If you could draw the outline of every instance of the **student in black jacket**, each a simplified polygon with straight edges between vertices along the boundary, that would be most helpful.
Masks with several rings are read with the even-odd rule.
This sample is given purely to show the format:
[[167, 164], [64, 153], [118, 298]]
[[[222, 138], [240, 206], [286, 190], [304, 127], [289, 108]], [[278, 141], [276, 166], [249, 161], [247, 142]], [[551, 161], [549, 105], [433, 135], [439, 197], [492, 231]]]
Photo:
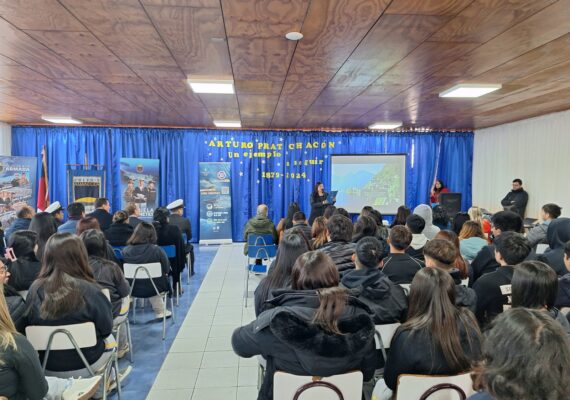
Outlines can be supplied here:
[[37, 277], [41, 268], [41, 264], [36, 255], [35, 251], [38, 247], [37, 242], [38, 236], [35, 232], [29, 231], [18, 231], [11, 236], [9, 246], [12, 250], [16, 259], [9, 262], [9, 269], [11, 274], [10, 281], [10, 286], [17, 291], [21, 291], [28, 290], [32, 283]]
[[19, 332], [24, 332], [26, 324], [26, 305], [24, 300], [8, 283], [10, 279], [10, 273], [2, 258], [0, 258], [0, 288], [5, 296], [8, 307], [9, 314]]
[[269, 400], [273, 398], [273, 376], [277, 370], [299, 375], [320, 376], [328, 376], [345, 373], [354, 370], [362, 370], [366, 382], [373, 377], [375, 365], [374, 324], [369, 314], [370, 310], [358, 300], [348, 295], [345, 290], [337, 287], [339, 283], [339, 273], [330, 257], [319, 251], [311, 251], [300, 256], [293, 269], [292, 289], [274, 293], [276, 297], [270, 301], [273, 308], [264, 312], [253, 322], [235, 330], [232, 336], [232, 347], [238, 356], [247, 358], [261, 354], [267, 361], [265, 376], [257, 400]]
[[392, 393], [396, 391], [398, 376], [403, 374], [453, 375], [470, 371], [472, 362], [480, 359], [481, 355], [480, 331], [473, 315], [468, 309], [455, 306], [455, 284], [448, 273], [437, 268], [425, 268], [416, 274], [412, 283], [409, 298], [408, 320], [398, 328], [392, 340], [390, 351], [384, 370], [384, 380], [380, 380], [374, 390], [380, 400], [391, 398]]
[[525, 237], [518, 233], [512, 232], [504, 232], [494, 242], [496, 259], [500, 266], [496, 271], [484, 275], [476, 281], [473, 287], [477, 295], [477, 308], [476, 315], [479, 322], [482, 327], [486, 326], [492, 319], [505, 310], [511, 307], [511, 283], [515, 266], [524, 261], [531, 251], [531, 247], [529, 242]]
[[329, 255], [333, 260], [339, 271], [354, 269], [354, 263], [351, 259], [356, 247], [355, 243], [350, 242], [352, 239], [353, 225], [350, 219], [342, 215], [337, 214], [328, 219], [326, 224], [327, 228], [327, 232], [328, 242], [323, 246], [319, 250]]
[[[469, 286], [471, 287], [482, 275], [496, 271], [499, 265], [495, 258], [495, 249], [493, 245], [482, 247], [481, 249], [471, 263], [472, 278], [470, 280]], [[491, 236], [496, 239], [502, 234], [506, 232], [521, 232], [523, 225], [522, 218], [516, 213], [509, 211], [502, 211], [492, 215]]]
[[425, 228], [426, 224], [424, 218], [419, 215], [415, 214], [411, 214], [406, 221], [406, 227], [411, 231], [412, 235], [412, 240], [409, 246], [406, 250], [406, 253], [418, 260], [424, 262], [423, 248], [428, 241], [428, 239], [423, 232]]
[[183, 216], [184, 212], [184, 203], [182, 199], [178, 199], [167, 205], [167, 208], [170, 212], [169, 220], [172, 225], [178, 226], [182, 233], [185, 237], [185, 254], [190, 254], [190, 264], [191, 274], [194, 275], [194, 264], [195, 258], [193, 245], [189, 242], [192, 238], [192, 233], [190, 220]]
[[157, 244], [160, 246], [164, 246], [175, 245], [175, 256], [170, 258], [169, 258], [171, 266], [173, 281], [173, 288], [178, 287], [181, 291], [180, 279], [180, 275], [184, 268], [185, 264], [185, 246], [180, 229], [176, 226], [169, 223], [169, 211], [164, 207], [158, 207], [153, 214], [153, 224], [156, 230], [157, 240]]
[[455, 294], [456, 305], [459, 307], [467, 307], [471, 312], [475, 313], [477, 304], [477, 296], [474, 290], [462, 285], [460, 271], [453, 267], [457, 257], [457, 250], [452, 242], [442, 239], [433, 239], [428, 242], [424, 248], [424, 252], [426, 267], [438, 268], [450, 274], [455, 284], [456, 296]]
[[95, 218], [99, 221], [100, 229], [103, 231], [107, 230], [113, 221], [112, 215], [110, 213], [110, 209], [111, 209], [109, 200], [106, 198], [97, 198], [94, 205], [96, 210], [87, 215]]
[[[556, 297], [555, 306], [559, 308], [566, 307], [570, 307], [570, 273], [566, 273], [559, 280], [558, 292]], [[566, 268], [568, 272], [570, 272], [570, 241], [565, 243], [564, 252], [564, 263]]]
[[411, 283], [415, 275], [424, 265], [422, 262], [410, 256], [406, 251], [412, 240], [412, 234], [407, 227], [400, 225], [396, 225], [390, 230], [390, 234], [388, 239], [388, 243], [390, 247], [390, 254], [382, 261], [382, 271], [389, 277], [392, 282], [399, 284], [407, 284]]
[[128, 239], [133, 235], [134, 229], [128, 222], [128, 214], [124, 211], [121, 210], [116, 212], [113, 216], [113, 222], [108, 229], [103, 232], [105, 236], [111, 246], [126, 246]]
[[570, 218], [557, 218], [550, 223], [547, 230], [547, 238], [549, 245], [549, 249], [543, 254], [537, 257], [538, 259], [547, 263], [560, 277], [568, 273], [564, 263], [564, 248], [567, 242], [570, 241]]
[[358, 241], [354, 258], [356, 269], [348, 271], [341, 277], [341, 287], [346, 288], [349, 294], [357, 298], [365, 304], [374, 312], [374, 324], [386, 324], [404, 321], [406, 317], [408, 302], [405, 292], [399, 285], [392, 282], [379, 268], [384, 252], [382, 243], [374, 237], [366, 237]]

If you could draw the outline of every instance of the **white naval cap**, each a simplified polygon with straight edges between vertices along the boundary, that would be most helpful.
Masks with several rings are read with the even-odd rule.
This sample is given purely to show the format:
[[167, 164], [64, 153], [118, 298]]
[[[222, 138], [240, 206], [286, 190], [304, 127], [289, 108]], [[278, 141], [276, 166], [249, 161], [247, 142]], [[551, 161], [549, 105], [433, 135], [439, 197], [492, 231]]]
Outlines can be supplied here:
[[49, 213], [53, 213], [62, 209], [62, 207], [59, 201], [56, 201], [52, 203], [45, 209], [45, 212]]
[[167, 209], [169, 210], [172, 210], [180, 207], [184, 205], [183, 201], [182, 199], [178, 199], [174, 201], [167, 205]]

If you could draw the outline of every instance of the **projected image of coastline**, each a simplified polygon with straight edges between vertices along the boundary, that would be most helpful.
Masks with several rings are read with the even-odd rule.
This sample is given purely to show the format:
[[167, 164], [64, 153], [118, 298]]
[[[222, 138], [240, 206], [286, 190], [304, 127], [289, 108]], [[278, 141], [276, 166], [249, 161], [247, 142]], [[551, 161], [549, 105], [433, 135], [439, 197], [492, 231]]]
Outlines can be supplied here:
[[332, 169], [333, 182], [334, 181], [332, 189], [339, 191], [337, 198], [337, 207], [343, 207], [352, 212], [360, 212], [363, 206], [368, 205], [381, 210], [392, 210], [404, 203], [403, 192], [402, 172], [400, 165], [393, 163], [363, 164], [333, 164]]

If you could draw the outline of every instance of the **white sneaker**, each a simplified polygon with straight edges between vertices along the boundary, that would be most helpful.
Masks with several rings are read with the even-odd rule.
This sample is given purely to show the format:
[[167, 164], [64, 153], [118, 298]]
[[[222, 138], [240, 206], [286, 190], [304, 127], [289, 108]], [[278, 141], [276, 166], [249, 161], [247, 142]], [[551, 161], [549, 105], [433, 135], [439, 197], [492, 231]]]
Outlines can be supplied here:
[[80, 378], [76, 379], [72, 378], [72, 382], [70, 386], [63, 392], [62, 396], [63, 400], [80, 400], [89, 399], [96, 391], [101, 381], [101, 376], [97, 376], [89, 378]]
[[[161, 311], [160, 313], [155, 314], [155, 318], [158, 319], [163, 319], [164, 315]], [[166, 310], [166, 318], [170, 318], [172, 316], [172, 312], [170, 310]]]

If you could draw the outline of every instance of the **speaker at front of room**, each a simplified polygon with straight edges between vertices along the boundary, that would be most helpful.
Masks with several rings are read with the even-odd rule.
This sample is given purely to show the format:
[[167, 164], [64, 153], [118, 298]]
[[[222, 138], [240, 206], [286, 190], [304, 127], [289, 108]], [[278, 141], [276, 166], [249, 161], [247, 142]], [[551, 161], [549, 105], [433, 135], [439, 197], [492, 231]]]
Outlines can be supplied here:
[[457, 213], [461, 211], [462, 193], [440, 193], [439, 198], [439, 204], [446, 210], [447, 214], [450, 218], [454, 217]]

